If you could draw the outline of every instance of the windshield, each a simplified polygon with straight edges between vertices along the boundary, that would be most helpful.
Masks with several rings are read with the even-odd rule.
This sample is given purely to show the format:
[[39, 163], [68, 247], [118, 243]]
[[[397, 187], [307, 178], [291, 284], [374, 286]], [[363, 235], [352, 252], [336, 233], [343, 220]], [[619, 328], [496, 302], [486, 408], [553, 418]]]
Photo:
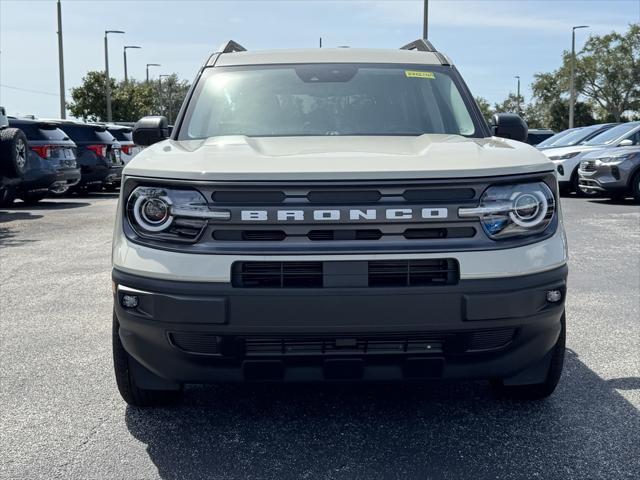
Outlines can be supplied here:
[[584, 143], [586, 145], [607, 145], [613, 143], [614, 141], [628, 133], [640, 125], [640, 123], [636, 122], [629, 122], [631, 123], [621, 124], [616, 126], [594, 137], [590, 140]]
[[586, 138], [603, 128], [601, 125], [593, 125], [595, 126], [584, 127], [580, 128], [580, 129], [570, 133], [558, 141], [554, 146], [572, 146], [581, 143]]
[[558, 142], [563, 138], [573, 132], [577, 130], [578, 129], [572, 129], [570, 130], [566, 130], [558, 133], [546, 139], [538, 144], [537, 147], [548, 147], [554, 145]]
[[432, 66], [375, 65], [357, 64], [297, 64], [285, 65], [241, 67], [220, 67], [206, 70], [197, 88], [180, 131], [179, 139], [194, 139], [225, 135], [270, 136], [377, 135], [399, 135], [416, 136], [425, 133], [454, 134], [473, 136], [480, 131], [472, 119], [469, 108], [448, 69]]

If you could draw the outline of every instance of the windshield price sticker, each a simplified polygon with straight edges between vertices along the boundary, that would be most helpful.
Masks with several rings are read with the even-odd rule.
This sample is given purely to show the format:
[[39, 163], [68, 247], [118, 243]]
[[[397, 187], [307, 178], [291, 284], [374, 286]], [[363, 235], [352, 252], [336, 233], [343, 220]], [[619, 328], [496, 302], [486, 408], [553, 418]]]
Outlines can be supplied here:
[[435, 76], [433, 72], [417, 71], [405, 71], [405, 73], [406, 77], [413, 78], [435, 79]]

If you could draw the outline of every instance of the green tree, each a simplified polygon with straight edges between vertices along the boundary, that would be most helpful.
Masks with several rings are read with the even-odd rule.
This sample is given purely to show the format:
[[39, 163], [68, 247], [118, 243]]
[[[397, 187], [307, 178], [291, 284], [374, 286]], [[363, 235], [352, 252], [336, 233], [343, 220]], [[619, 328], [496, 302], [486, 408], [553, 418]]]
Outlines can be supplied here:
[[[569, 106], [568, 100], [557, 100], [549, 107], [549, 122], [547, 123], [548, 127], [556, 131], [566, 130], [568, 128]], [[574, 127], [593, 125], [597, 122], [592, 113], [591, 105], [584, 102], [576, 102], [574, 110]]]
[[481, 97], [476, 97], [475, 99], [478, 106], [482, 114], [486, 121], [490, 124], [492, 119], [493, 113], [494, 113], [489, 102], [485, 98]]
[[[637, 112], [640, 108], [640, 24], [632, 24], [624, 34], [614, 32], [603, 36], [590, 36], [583, 49], [577, 54], [575, 86], [577, 94], [585, 99], [584, 108], [588, 109], [591, 116], [595, 111], [600, 121], [622, 121], [625, 111]], [[548, 122], [556, 122], [558, 113], [562, 110], [563, 104], [558, 102], [566, 101], [569, 97], [571, 64], [570, 52], [564, 51], [561, 67], [556, 71], [537, 74], [532, 85], [533, 97]], [[588, 115], [582, 118], [587, 122]], [[576, 121], [576, 125], [584, 124]]]
[[158, 112], [168, 118], [170, 125], [174, 122], [178, 112], [190, 87], [190, 83], [182, 79], [181, 81], [175, 73], [167, 77], [163, 77], [154, 88], [157, 89], [158, 108]]
[[640, 99], [640, 24], [633, 24], [625, 34], [621, 34], [614, 32], [607, 35], [590, 37], [582, 50], [576, 66], [579, 80], [578, 85], [579, 89], [582, 94], [596, 103], [616, 121], [620, 121], [624, 112], [636, 108]]
[[[162, 83], [162, 88], [158, 82], [141, 82], [134, 80], [117, 82], [110, 78], [113, 121], [121, 121], [134, 122], [147, 115], [166, 115], [169, 110], [168, 98], [171, 98], [171, 112], [174, 120], [189, 87], [188, 82], [179, 80], [176, 74], [173, 74]], [[71, 90], [72, 101], [68, 106], [70, 112], [73, 116], [89, 121], [106, 121], [105, 73], [98, 71], [90, 71], [83, 79], [82, 85]], [[171, 97], [167, 93], [171, 84]]]
[[519, 97], [514, 93], [510, 93], [506, 99], [502, 103], [498, 103], [494, 105], [494, 109], [496, 113], [518, 113], [522, 114], [523, 109], [525, 104], [524, 98], [521, 94]]

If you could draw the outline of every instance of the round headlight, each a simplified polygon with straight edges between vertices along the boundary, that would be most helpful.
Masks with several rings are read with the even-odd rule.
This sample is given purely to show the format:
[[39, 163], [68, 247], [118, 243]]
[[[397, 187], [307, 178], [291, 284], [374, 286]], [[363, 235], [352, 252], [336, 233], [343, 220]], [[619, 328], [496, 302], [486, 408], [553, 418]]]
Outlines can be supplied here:
[[173, 218], [170, 214], [170, 202], [167, 197], [161, 196], [151, 196], [139, 195], [136, 199], [133, 208], [133, 214], [136, 221], [142, 228], [150, 232], [159, 232], [166, 229], [171, 225]]
[[458, 213], [460, 217], [479, 217], [481, 225], [489, 237], [496, 240], [543, 233], [551, 224], [555, 214], [556, 204], [552, 191], [543, 181], [530, 183], [495, 185], [488, 188], [482, 196], [478, 207], [459, 209]]
[[548, 202], [544, 195], [540, 192], [527, 193], [517, 192], [510, 197], [513, 203], [512, 210], [509, 215], [511, 220], [518, 225], [522, 227], [529, 228], [534, 227], [544, 220], [548, 209]]

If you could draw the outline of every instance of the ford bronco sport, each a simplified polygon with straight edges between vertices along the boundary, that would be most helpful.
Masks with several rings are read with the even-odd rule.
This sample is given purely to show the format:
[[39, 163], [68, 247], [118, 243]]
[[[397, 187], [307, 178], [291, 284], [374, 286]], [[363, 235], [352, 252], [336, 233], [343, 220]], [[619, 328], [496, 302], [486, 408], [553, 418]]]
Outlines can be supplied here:
[[178, 400], [183, 384], [254, 381], [384, 381], [440, 379], [486, 379], [502, 394], [531, 399], [547, 397], [557, 385], [564, 361], [567, 254], [553, 163], [525, 142], [528, 127], [517, 115], [496, 115], [490, 130], [456, 68], [428, 42], [419, 40], [397, 50], [331, 49], [250, 52], [231, 41], [206, 61], [188, 94], [169, 139], [165, 117], [144, 117], [134, 127], [134, 143], [149, 146], [125, 167], [113, 243], [113, 343], [116, 380], [123, 398], [132, 405], [156, 405]]

